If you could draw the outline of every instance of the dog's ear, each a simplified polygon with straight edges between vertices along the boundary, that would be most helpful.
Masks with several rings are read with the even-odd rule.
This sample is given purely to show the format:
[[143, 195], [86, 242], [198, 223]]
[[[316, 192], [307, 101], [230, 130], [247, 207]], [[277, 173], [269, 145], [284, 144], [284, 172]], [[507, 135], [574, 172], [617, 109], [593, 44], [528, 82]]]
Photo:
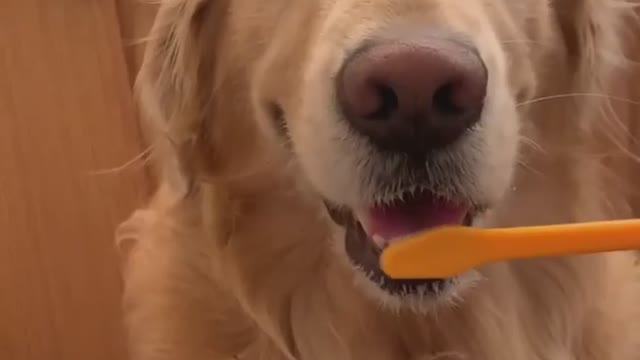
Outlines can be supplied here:
[[149, 37], [143, 63], [136, 82], [136, 90], [142, 114], [143, 131], [152, 148], [157, 167], [161, 177], [183, 185], [189, 185], [198, 166], [197, 154], [203, 153], [202, 148], [208, 146], [207, 133], [202, 127], [208, 126], [206, 121], [210, 114], [209, 108], [216, 84], [215, 76], [218, 45], [223, 28], [228, 0], [168, 0], [161, 3]]

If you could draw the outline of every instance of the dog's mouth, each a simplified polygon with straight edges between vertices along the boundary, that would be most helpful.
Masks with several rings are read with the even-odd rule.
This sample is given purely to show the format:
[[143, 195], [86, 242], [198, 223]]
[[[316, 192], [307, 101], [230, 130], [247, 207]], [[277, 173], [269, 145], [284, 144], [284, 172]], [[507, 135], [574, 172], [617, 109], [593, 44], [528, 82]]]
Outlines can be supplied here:
[[417, 294], [426, 295], [443, 291], [454, 279], [421, 279], [395, 280], [386, 275], [379, 266], [380, 255], [384, 248], [395, 242], [400, 241], [412, 234], [445, 225], [459, 225], [470, 226], [475, 215], [478, 211], [476, 207], [459, 202], [450, 201], [426, 192], [415, 195], [400, 196], [400, 200], [382, 205], [375, 205], [363, 209], [353, 210], [326, 203], [328, 211], [334, 222], [345, 228], [345, 242], [346, 252], [353, 265], [363, 271], [369, 279], [375, 283], [382, 289], [393, 295], [402, 295]]

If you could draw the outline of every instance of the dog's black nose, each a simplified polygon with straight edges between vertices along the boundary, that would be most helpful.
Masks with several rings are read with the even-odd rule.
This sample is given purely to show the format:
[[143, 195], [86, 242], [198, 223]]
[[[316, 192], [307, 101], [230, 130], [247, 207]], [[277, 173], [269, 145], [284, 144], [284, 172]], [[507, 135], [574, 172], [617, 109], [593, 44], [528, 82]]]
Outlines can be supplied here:
[[488, 74], [485, 65], [474, 48], [462, 42], [437, 37], [427, 37], [419, 40], [383, 40], [365, 45], [353, 53], [344, 63], [337, 80], [337, 96], [344, 115], [354, 129], [368, 138], [376, 145], [386, 150], [420, 154], [446, 146], [459, 138], [480, 119], [486, 92]]

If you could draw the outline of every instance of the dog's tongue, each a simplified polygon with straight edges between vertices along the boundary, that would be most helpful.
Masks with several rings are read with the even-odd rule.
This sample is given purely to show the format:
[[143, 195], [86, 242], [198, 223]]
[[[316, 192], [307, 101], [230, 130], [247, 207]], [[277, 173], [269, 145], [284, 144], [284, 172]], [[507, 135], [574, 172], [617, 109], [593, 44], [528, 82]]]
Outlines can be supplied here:
[[391, 205], [376, 207], [369, 210], [366, 228], [366, 232], [370, 235], [379, 235], [389, 243], [417, 232], [444, 225], [462, 224], [467, 212], [467, 208], [462, 206], [450, 203], [432, 196], [421, 196], [421, 197]]

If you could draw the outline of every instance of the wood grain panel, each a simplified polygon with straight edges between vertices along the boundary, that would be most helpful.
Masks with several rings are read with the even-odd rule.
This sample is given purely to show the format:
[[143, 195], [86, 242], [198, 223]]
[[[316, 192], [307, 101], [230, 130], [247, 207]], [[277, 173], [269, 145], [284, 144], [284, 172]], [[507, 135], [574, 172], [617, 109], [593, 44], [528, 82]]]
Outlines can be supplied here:
[[152, 1], [134, 0], [116, 0], [116, 3], [122, 38], [124, 45], [124, 49], [128, 67], [130, 82], [133, 84], [139, 68], [142, 63], [146, 41], [150, 29], [154, 20], [158, 5]]
[[125, 359], [120, 311], [120, 279], [113, 243], [113, 229], [144, 197], [145, 179], [142, 171], [128, 169], [115, 174], [95, 175], [92, 171], [121, 165], [141, 151], [114, 2], [105, 0], [1, 0], [0, 5], [0, 360], [112, 360]]
[[[129, 76], [129, 81], [133, 89], [135, 85], [137, 74], [142, 64], [144, 56], [144, 52], [151, 27], [157, 11], [158, 3], [147, 0], [116, 0], [116, 7], [118, 15], [120, 30]], [[141, 122], [139, 122], [140, 133], [145, 143], [152, 143], [148, 130], [141, 126]], [[153, 187], [156, 185], [153, 176], [149, 176], [149, 187]], [[140, 109], [136, 106], [136, 114], [141, 115]], [[151, 175], [153, 172], [150, 167], [147, 174]]]

